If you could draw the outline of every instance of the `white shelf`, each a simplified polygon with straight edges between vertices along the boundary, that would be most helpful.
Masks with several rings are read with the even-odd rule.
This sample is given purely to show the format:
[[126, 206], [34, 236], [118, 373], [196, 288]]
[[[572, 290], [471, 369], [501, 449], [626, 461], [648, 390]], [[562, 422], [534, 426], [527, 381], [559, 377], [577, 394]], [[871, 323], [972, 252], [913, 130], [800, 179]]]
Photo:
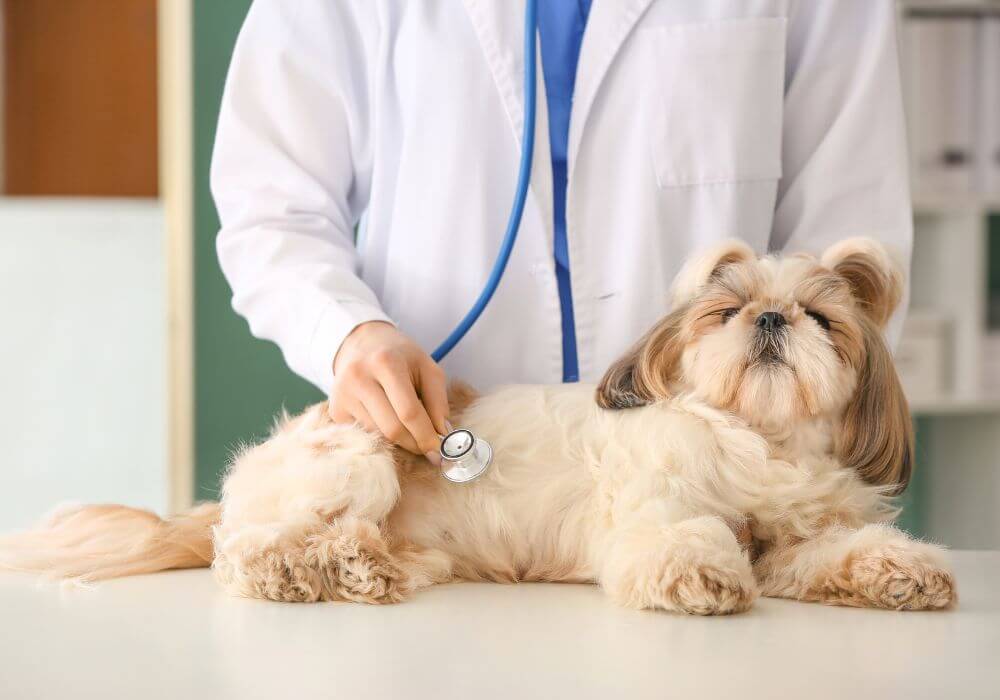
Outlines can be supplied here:
[[993, 212], [1000, 212], [1000, 195], [988, 195], [972, 193], [951, 193], [913, 192], [913, 210], [916, 215], [965, 214], [987, 215]]
[[991, 12], [1000, 10], [1000, 2], [996, 0], [901, 0], [900, 5], [908, 11], [973, 12], [980, 12], [984, 11]]
[[910, 408], [912, 413], [917, 416], [930, 416], [1000, 414], [1000, 396], [991, 397], [987, 396], [973, 396], [944, 395], [937, 397], [918, 397], [910, 400]]

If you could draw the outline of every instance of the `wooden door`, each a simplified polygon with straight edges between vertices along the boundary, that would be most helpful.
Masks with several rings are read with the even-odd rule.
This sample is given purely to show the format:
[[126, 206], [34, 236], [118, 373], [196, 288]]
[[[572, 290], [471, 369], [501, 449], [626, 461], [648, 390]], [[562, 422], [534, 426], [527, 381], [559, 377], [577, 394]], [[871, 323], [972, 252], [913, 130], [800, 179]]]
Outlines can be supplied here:
[[156, 0], [3, 0], [3, 27], [4, 191], [11, 195], [157, 196], [157, 83]]

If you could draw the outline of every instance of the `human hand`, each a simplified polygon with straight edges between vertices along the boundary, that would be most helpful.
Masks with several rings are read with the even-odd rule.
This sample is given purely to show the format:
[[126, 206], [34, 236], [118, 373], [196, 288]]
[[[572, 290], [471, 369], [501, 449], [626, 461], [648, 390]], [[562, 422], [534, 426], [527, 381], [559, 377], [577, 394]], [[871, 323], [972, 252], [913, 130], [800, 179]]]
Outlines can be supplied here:
[[439, 436], [447, 433], [448, 402], [445, 374], [438, 364], [407, 336], [390, 324], [378, 320], [359, 325], [344, 340], [334, 360], [334, 384], [329, 401], [331, 418], [337, 423], [356, 422], [371, 431], [380, 433], [393, 443], [414, 454], [423, 454], [435, 464], [439, 463]]

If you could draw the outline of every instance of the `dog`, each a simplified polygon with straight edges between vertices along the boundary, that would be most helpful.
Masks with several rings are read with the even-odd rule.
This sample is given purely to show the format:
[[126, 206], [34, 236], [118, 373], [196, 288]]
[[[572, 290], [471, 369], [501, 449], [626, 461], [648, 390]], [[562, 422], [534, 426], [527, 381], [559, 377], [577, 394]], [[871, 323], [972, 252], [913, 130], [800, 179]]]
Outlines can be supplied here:
[[[473, 484], [450, 484], [426, 459], [410, 455], [356, 425], [336, 424], [323, 402], [292, 418], [282, 416], [269, 439], [236, 455], [224, 480], [221, 501], [170, 519], [121, 506], [76, 507], [57, 511], [40, 529], [0, 539], [0, 567], [74, 578], [95, 579], [210, 564], [224, 589], [242, 596], [296, 602], [330, 600], [391, 604], [428, 585], [451, 581], [597, 582], [619, 605], [707, 615], [745, 612], [760, 595], [839, 605], [907, 610], [942, 609], [957, 602], [956, 586], [941, 548], [911, 538], [890, 524], [897, 511], [892, 500], [910, 480], [914, 452], [910, 413], [882, 333], [903, 291], [903, 272], [884, 248], [873, 240], [858, 238], [837, 243], [820, 255], [758, 256], [742, 242], [726, 241], [687, 263], [673, 286], [672, 310], [607, 371], [599, 385], [510, 386], [479, 397], [462, 384], [451, 387], [451, 420], [489, 438], [496, 455], [491, 469]], [[753, 547], [741, 546], [735, 533], [743, 529], [752, 533]]]

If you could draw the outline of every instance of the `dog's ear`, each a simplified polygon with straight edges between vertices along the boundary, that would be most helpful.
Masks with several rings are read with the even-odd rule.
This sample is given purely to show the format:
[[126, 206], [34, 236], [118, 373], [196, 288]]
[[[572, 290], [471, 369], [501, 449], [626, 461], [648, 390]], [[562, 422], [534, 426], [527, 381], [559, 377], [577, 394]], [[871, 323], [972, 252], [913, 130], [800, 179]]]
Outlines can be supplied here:
[[873, 321], [861, 316], [859, 320], [864, 347], [855, 395], [845, 409], [841, 430], [837, 440], [837, 451], [842, 463], [855, 471], [868, 483], [890, 487], [891, 493], [898, 494], [906, 488], [912, 472], [914, 457], [914, 436], [910, 410], [881, 330]]
[[692, 257], [685, 263], [674, 282], [672, 289], [672, 298], [674, 309], [691, 301], [696, 295], [699, 289], [716, 276], [728, 265], [755, 260], [757, 256], [751, 247], [742, 241], [731, 239], [719, 243]]
[[622, 409], [638, 407], [669, 397], [669, 386], [677, 372], [683, 347], [681, 338], [682, 324], [687, 308], [681, 307], [663, 319], [631, 348], [628, 352], [608, 369], [597, 388], [596, 399], [599, 406], [608, 409]]
[[870, 238], [851, 238], [833, 245], [822, 256], [821, 263], [848, 281], [854, 296], [863, 312], [880, 328], [884, 328], [892, 313], [898, 305], [903, 293], [904, 277], [902, 269], [882, 244]]
[[702, 287], [729, 265], [756, 259], [756, 254], [746, 243], [736, 240], [725, 240], [690, 258], [683, 266], [672, 286], [673, 311], [642, 338], [621, 358], [610, 367], [599, 384], [596, 396], [597, 402], [602, 408], [621, 409], [641, 406], [669, 397], [669, 385], [676, 377], [683, 348], [682, 324], [690, 302]]

